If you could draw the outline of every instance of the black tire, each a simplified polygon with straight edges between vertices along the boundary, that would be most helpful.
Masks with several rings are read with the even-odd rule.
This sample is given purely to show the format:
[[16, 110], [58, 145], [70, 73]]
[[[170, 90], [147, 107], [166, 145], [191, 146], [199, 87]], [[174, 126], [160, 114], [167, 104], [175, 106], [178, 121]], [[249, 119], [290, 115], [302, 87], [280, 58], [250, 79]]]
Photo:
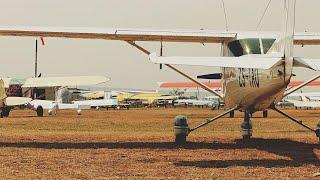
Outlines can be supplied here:
[[230, 119], [231, 118], [235, 118], [234, 117], [235, 112], [233, 111], [232, 110], [229, 114]]
[[251, 137], [250, 135], [243, 135], [242, 138], [243, 136], [243, 141], [248, 141], [252, 138]]
[[263, 118], [267, 118], [268, 116], [268, 110], [264, 110], [263, 113]]
[[[320, 144], [320, 127], [319, 127], [318, 127], [315, 132], [317, 137], [318, 137], [319, 141]], [[319, 126], [319, 122], [320, 123], [319, 121], [318, 126]]]
[[182, 134], [180, 135], [176, 135], [175, 142], [175, 144], [179, 145], [184, 144], [186, 144], [186, 135]]
[[5, 107], [2, 109], [1, 116], [4, 117], [9, 117], [10, 112], [10, 108], [9, 107]]
[[43, 117], [44, 111], [42, 106], [38, 106], [36, 110], [36, 111], [38, 117]]

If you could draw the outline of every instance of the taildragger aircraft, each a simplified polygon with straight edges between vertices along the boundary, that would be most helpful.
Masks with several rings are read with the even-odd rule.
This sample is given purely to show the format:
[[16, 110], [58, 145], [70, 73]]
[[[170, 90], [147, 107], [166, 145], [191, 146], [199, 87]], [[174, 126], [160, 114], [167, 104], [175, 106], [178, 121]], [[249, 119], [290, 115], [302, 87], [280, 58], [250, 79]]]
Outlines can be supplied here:
[[[0, 27], [0, 36], [19, 36], [42, 37], [94, 39], [115, 40], [124, 41], [146, 54], [152, 62], [159, 64], [163, 64], [197, 84], [201, 87], [224, 100], [225, 104], [229, 109], [217, 116], [206, 120], [196, 127], [190, 128], [185, 118], [177, 118], [175, 124], [175, 129], [176, 143], [182, 143], [186, 142], [186, 137], [192, 132], [216, 120], [233, 111], [238, 110], [244, 112], [244, 119], [241, 127], [244, 139], [249, 139], [252, 135], [252, 124], [250, 118], [250, 114], [257, 111], [272, 109], [298, 124], [313, 132], [320, 138], [320, 127], [314, 128], [307, 126], [303, 122], [276, 108], [275, 105], [284, 97], [296, 91], [319, 78], [320, 74], [301, 84], [293, 88], [287, 89], [289, 83], [293, 75], [292, 70], [296, 67], [301, 67], [317, 71], [320, 71], [320, 60], [295, 57], [293, 56], [293, 45], [320, 45], [320, 33], [312, 33], [308, 32], [298, 33], [294, 32], [295, 18], [295, 0], [283, 0], [283, 24], [280, 32], [268, 32], [256, 31], [250, 32], [198, 30], [185, 30], [125, 29], [69, 28], [33, 27]], [[222, 47], [222, 57], [163, 57], [161, 52], [159, 57], [136, 43], [139, 41], [146, 41], [196, 43], [220, 43]], [[216, 92], [201, 82], [178, 69], [175, 65], [205, 66], [210, 67], [221, 67], [223, 89], [222, 93]]]

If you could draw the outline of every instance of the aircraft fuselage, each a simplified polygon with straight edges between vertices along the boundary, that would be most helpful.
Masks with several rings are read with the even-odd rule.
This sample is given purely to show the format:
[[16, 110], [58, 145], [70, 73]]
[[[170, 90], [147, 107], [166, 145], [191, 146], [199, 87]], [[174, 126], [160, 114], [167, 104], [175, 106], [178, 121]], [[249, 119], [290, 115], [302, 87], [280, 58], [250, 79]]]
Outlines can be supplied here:
[[[289, 82], [292, 74], [292, 60], [288, 59], [285, 59], [282, 64], [276, 65], [269, 69], [236, 68], [222, 68], [223, 96], [226, 107], [231, 108], [238, 106], [244, 111], [248, 110], [253, 112], [258, 111], [266, 110], [272, 105], [277, 103], [281, 100]], [[225, 45], [225, 49], [224, 56], [268, 56], [263, 53], [266, 53], [274, 42], [274, 39], [263, 39], [259, 41], [258, 39], [242, 39], [232, 41]], [[262, 42], [269, 42], [269, 47], [261, 46]]]
[[227, 107], [235, 107], [236, 105], [240, 106], [242, 110], [259, 111], [264, 110], [268, 108], [272, 105], [278, 103], [282, 98], [286, 88], [289, 81], [287, 80], [291, 77], [285, 77], [284, 72], [283, 74], [284, 65], [280, 65], [267, 70], [256, 69], [236, 68], [223, 68], [223, 84], [224, 102]]

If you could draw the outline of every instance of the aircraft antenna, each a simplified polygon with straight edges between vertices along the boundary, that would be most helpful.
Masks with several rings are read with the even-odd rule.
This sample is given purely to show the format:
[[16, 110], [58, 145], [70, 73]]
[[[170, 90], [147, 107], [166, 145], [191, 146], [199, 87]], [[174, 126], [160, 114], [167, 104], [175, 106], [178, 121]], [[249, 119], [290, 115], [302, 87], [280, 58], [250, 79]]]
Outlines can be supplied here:
[[295, 30], [296, 18], [296, 2], [298, 1], [295, 0], [294, 3], [294, 15], [293, 28], [293, 36], [295, 34]]
[[261, 17], [260, 18], [259, 22], [256, 28], [256, 30], [260, 30], [261, 28], [261, 24], [266, 14], [266, 13], [270, 6], [272, 0], [269, 0], [269, 1]]
[[224, 11], [225, 23], [225, 27], [227, 32], [229, 30], [228, 23], [227, 14], [225, 6], [225, 4], [224, 0], [221, 0]]

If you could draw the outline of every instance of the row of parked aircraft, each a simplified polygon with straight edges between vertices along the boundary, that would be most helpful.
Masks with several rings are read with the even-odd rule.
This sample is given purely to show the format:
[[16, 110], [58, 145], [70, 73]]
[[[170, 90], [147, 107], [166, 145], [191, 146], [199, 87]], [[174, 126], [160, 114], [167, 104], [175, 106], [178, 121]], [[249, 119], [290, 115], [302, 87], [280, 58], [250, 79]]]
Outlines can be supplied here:
[[[201, 87], [211, 93], [221, 98], [229, 109], [217, 116], [206, 120], [197, 126], [192, 128], [188, 125], [186, 117], [179, 116], [175, 123], [175, 134], [177, 143], [185, 143], [188, 135], [192, 132], [236, 110], [244, 112], [244, 118], [241, 127], [243, 134], [243, 139], [247, 140], [251, 138], [252, 134], [252, 123], [250, 119], [250, 114], [259, 111], [264, 111], [270, 109], [276, 111], [294, 122], [313, 132], [320, 138], [320, 127], [313, 128], [305, 124], [300, 120], [293, 117], [274, 106], [283, 98], [297, 91], [309, 83], [314, 81], [320, 77], [320, 74], [294, 88], [288, 89], [288, 86], [292, 78], [294, 68], [299, 67], [316, 71], [320, 71], [320, 60], [296, 57], [295, 58], [293, 50], [294, 45], [320, 45], [320, 33], [303, 32], [299, 33], [295, 32], [295, 10], [296, 0], [283, 0], [283, 20], [282, 27], [280, 32], [270, 32], [254, 31], [250, 32], [238, 31], [187, 30], [168, 30], [146, 29], [128, 29], [114, 28], [110, 29], [70, 28], [30, 27], [0, 27], [0, 36], [7, 36], [51, 37], [60, 38], [73, 38], [92, 39], [115, 40], [127, 42], [142, 52], [148, 55], [150, 60], [154, 63], [164, 65], [196, 83]], [[222, 50], [222, 57], [186, 57], [180, 56], [168, 57], [158, 56], [137, 44], [138, 41], [144, 41], [196, 43], [217, 43], [221, 44]], [[175, 65], [185, 65], [196, 66], [217, 67], [221, 67], [221, 72], [212, 73], [214, 77], [221, 79], [223, 86], [222, 93], [216, 92], [206, 85], [182, 71], [178, 69]]]

